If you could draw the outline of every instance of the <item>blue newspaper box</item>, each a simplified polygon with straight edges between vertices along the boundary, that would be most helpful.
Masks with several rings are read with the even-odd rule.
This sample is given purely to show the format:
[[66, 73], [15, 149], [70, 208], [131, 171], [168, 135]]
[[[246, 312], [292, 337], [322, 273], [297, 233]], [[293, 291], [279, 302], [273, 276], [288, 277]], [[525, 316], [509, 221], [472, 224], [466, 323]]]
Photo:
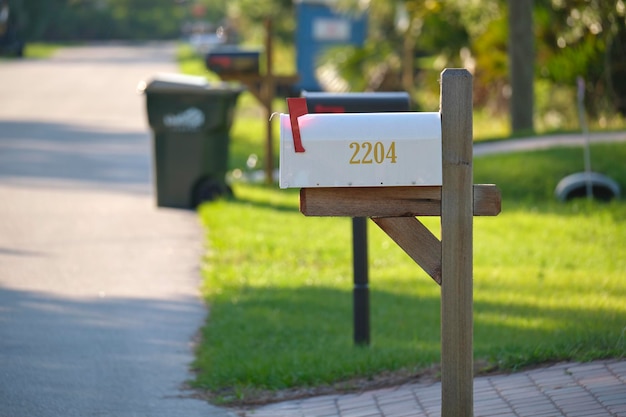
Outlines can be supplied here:
[[297, 24], [296, 35], [296, 62], [299, 79], [298, 89], [309, 91], [322, 91], [322, 88], [316, 76], [317, 61], [326, 49], [331, 47], [345, 45], [363, 46], [367, 33], [367, 16], [365, 12], [358, 14], [350, 14], [342, 13], [334, 6], [337, 1], [329, 0], [294, 0], [296, 7]]

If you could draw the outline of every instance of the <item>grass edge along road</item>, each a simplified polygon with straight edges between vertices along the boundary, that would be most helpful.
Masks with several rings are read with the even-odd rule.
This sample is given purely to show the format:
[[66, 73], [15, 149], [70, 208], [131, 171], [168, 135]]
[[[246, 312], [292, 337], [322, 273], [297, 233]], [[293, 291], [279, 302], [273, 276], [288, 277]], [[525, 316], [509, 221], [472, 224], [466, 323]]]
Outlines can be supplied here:
[[[265, 186], [240, 183], [234, 185], [236, 199], [206, 203], [199, 210], [207, 232], [207, 251], [203, 269], [205, 279], [203, 290], [210, 312], [197, 353], [195, 387], [206, 390], [213, 402], [242, 404], [321, 392], [326, 388], [350, 390], [430, 373], [440, 360], [439, 287], [370, 221], [369, 232], [372, 346], [354, 347], [352, 341], [352, 317], [351, 222], [344, 218], [306, 218], [298, 212], [298, 190], [281, 190]], [[625, 356], [626, 306], [623, 302], [626, 291], [626, 205], [623, 200], [605, 203], [580, 200], [564, 204], [556, 203], [552, 193], [560, 177], [580, 170], [582, 150], [577, 147], [475, 158], [475, 183], [496, 183], [503, 192], [503, 212], [496, 218], [475, 218], [474, 232], [474, 354], [480, 371], [511, 370], [557, 360], [586, 360]], [[624, 190], [626, 183], [626, 144], [593, 145], [594, 168], [616, 179]], [[424, 221], [438, 235], [438, 217]]]

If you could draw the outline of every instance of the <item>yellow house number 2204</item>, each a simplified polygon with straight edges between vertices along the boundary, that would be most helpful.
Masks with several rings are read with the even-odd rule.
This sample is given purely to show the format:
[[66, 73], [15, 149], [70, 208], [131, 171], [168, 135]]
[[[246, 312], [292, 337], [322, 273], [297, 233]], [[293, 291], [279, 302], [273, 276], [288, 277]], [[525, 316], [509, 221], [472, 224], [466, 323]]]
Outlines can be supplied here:
[[377, 141], [373, 143], [368, 141], [362, 142], [352, 142], [348, 145], [353, 152], [350, 160], [350, 164], [382, 164], [386, 162], [388, 163], [395, 164], [397, 160], [396, 149], [395, 142], [390, 142], [387, 146], [382, 142]]

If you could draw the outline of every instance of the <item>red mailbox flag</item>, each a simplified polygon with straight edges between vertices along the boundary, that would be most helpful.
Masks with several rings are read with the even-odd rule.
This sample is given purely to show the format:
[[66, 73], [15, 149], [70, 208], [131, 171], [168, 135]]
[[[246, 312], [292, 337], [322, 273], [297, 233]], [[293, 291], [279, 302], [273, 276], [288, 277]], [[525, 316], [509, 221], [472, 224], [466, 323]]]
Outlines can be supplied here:
[[298, 117], [303, 115], [308, 114], [308, 110], [306, 100], [306, 98], [287, 98], [287, 103], [288, 107], [293, 139], [295, 151], [296, 153], [305, 152], [302, 143], [298, 121]]

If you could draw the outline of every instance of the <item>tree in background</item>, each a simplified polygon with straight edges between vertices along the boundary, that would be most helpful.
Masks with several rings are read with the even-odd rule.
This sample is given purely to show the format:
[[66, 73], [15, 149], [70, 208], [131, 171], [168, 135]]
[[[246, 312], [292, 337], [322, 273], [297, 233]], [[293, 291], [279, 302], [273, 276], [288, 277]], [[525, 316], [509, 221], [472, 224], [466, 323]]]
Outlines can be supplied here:
[[174, 0], [10, 0], [12, 5], [19, 15], [21, 32], [30, 41], [55, 41], [95, 39], [160, 39], [177, 37], [180, 32], [180, 26], [185, 12]]
[[542, 12], [538, 36], [538, 41], [542, 48], [539, 54], [539, 76], [559, 85], [575, 85], [578, 75], [586, 79], [587, 96], [591, 99], [586, 102], [588, 111], [601, 119], [612, 112], [617, 111], [626, 116], [626, 6], [624, 0], [541, 0]]
[[21, 36], [31, 40], [33, 39], [40, 40], [43, 36], [50, 23], [59, 15], [60, 11], [64, 6], [66, 0], [9, 0], [9, 4], [12, 14], [14, 14], [17, 21], [18, 29]]
[[[324, 63], [336, 65], [340, 73], [350, 86], [352, 91], [379, 91], [402, 90], [414, 92], [422, 85], [437, 85], [436, 77], [431, 74], [433, 60], [443, 66], [460, 66], [459, 50], [467, 44], [468, 35], [461, 21], [461, 17], [456, 8], [446, 6], [440, 1], [371, 0], [367, 2], [369, 34], [365, 45], [361, 48], [351, 46], [338, 48], [330, 51], [324, 58]], [[343, 0], [339, 2], [339, 9], [348, 12], [358, 12], [363, 6], [363, 0]]]
[[[624, 0], [533, 0], [458, 0], [395, 0], [369, 0], [370, 32], [368, 43], [360, 51], [351, 48], [329, 55], [327, 59], [336, 63], [355, 92], [365, 89], [406, 89], [422, 97], [443, 67], [464, 66], [474, 73], [474, 97], [476, 107], [498, 114], [511, 112], [512, 131], [533, 131], [533, 119], [544, 129], [573, 128], [576, 124], [574, 100], [576, 77], [583, 76], [587, 81], [587, 108], [600, 122], [616, 111], [626, 114], [626, 8]], [[349, 3], [356, 7], [357, 0], [343, 0], [341, 4]], [[526, 52], [514, 53], [517, 47]]]
[[267, 18], [273, 19], [273, 32], [275, 37], [284, 42], [293, 42], [295, 24], [293, 0], [184, 0], [187, 4], [202, 4], [206, 10], [206, 19], [213, 22], [221, 22], [226, 21], [237, 31], [244, 42], [263, 44], [264, 34], [264, 23]]

